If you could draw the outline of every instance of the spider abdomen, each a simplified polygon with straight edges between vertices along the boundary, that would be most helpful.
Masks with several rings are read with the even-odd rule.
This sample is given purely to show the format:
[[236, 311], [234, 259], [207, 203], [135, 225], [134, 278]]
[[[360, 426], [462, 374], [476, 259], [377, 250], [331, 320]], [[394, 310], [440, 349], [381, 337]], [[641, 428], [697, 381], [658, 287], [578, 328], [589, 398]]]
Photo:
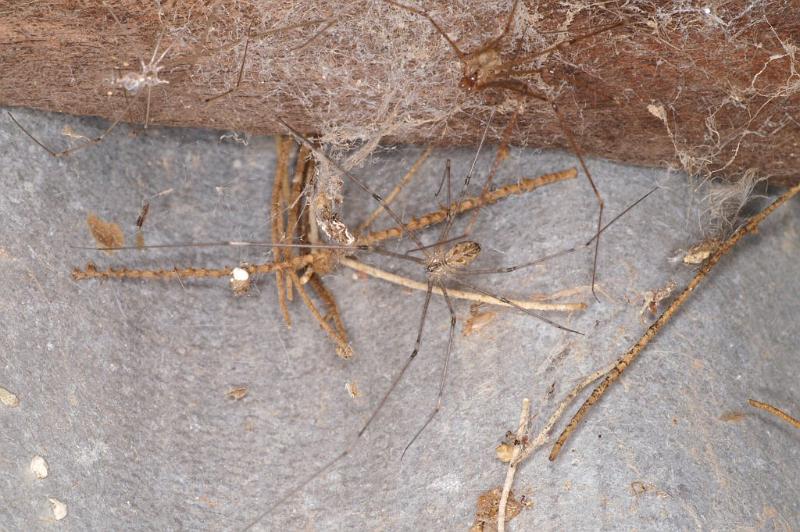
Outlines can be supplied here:
[[457, 244], [450, 248], [445, 255], [444, 263], [449, 267], [455, 269], [459, 269], [468, 265], [474, 261], [480, 253], [481, 249], [480, 245], [476, 242], [472, 241], [464, 241]]

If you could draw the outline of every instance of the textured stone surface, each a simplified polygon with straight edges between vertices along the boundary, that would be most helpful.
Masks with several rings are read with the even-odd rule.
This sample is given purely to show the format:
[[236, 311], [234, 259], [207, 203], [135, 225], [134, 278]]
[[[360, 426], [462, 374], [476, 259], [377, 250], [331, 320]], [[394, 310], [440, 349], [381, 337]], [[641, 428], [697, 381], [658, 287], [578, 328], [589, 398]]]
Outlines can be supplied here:
[[[433, 404], [447, 340], [448, 316], [442, 299], [433, 299], [420, 355], [376, 422], [351, 455], [277, 508], [270, 506], [293, 485], [343, 449], [368, 416], [411, 350], [423, 296], [341, 270], [325, 278], [340, 303], [357, 354], [350, 362], [337, 359], [330, 343], [302, 306], [293, 304], [294, 327], [287, 330], [277, 309], [273, 276], [261, 278], [253, 294], [235, 299], [225, 280], [169, 282], [73, 282], [70, 270], [85, 263], [147, 267], [208, 266], [264, 260], [263, 249], [198, 248], [106, 254], [72, 248], [93, 243], [85, 223], [88, 212], [120, 223], [131, 240], [142, 200], [172, 187], [173, 193], [153, 200], [144, 232], [148, 243], [264, 238], [274, 162], [273, 141], [255, 136], [248, 146], [218, 140], [220, 132], [185, 130], [120, 131], [102, 144], [63, 160], [54, 160], [0, 118], [0, 211], [3, 221], [0, 232], [0, 385], [20, 397], [17, 408], [0, 406], [0, 529], [51, 530], [49, 496], [67, 504], [69, 514], [57, 525], [64, 530], [240, 530], [257, 519], [255, 530], [463, 529], [471, 524], [479, 494], [501, 483], [506, 469], [494, 458], [494, 446], [516, 425], [522, 397], [530, 397], [538, 428], [573, 382], [618, 357], [641, 333], [641, 294], [675, 280], [682, 286], [693, 272], [672, 259], [699, 239], [698, 200], [683, 176], [590, 160], [612, 214], [659, 182], [664, 188], [604, 235], [599, 273], [601, 303], [594, 303], [585, 289], [573, 296], [591, 303], [586, 313], [556, 318], [586, 333], [585, 337], [569, 335], [523, 315], [504, 311], [478, 333], [464, 337], [459, 328], [442, 411], [400, 462], [400, 454]], [[598, 405], [555, 463], [538, 453], [518, 472], [515, 491], [534, 503], [511, 522], [514, 530], [799, 528], [798, 431], [746, 404], [750, 396], [799, 413], [797, 339], [800, 208], [795, 201], [781, 209], [722, 263], [665, 331]], [[482, 210], [473, 236], [483, 247], [480, 265], [512, 264], [567, 247], [591, 235], [596, 207], [587, 183], [581, 178]], [[588, 284], [592, 255], [584, 252], [526, 271], [480, 279], [481, 285], [517, 298]], [[455, 176], [461, 176], [472, 154], [468, 149], [439, 150], [396, 204], [407, 216], [435, 208], [434, 192], [446, 157], [453, 157]], [[497, 183], [573, 165], [570, 154], [513, 150]], [[381, 151], [360, 174], [385, 192], [412, 162], [418, 148]], [[91, 132], [102, 123], [22, 111], [18, 117], [51, 139], [65, 127]], [[374, 206], [348, 186], [348, 221], [361, 220]], [[27, 469], [34, 454], [48, 460], [49, 476], [35, 481]], [[364, 256], [363, 260], [420, 277], [413, 267]], [[238, 386], [248, 386], [246, 397], [234, 401], [225, 394]], [[354, 401], [344, 387], [355, 380], [364, 395]], [[460, 320], [469, 315], [466, 302], [455, 303]]]

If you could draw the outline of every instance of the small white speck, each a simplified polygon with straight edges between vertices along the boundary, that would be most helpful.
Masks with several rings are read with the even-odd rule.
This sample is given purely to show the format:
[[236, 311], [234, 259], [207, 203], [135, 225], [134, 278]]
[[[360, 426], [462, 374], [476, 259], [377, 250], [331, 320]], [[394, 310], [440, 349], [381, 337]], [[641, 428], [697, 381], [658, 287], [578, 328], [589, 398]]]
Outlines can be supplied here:
[[54, 348], [54, 344], [52, 342], [48, 342], [46, 345], [46, 347], [48, 351], [52, 351]]
[[709, 15], [711, 14], [711, 9], [708, 7], [703, 7], [702, 10], [704, 14]]
[[67, 515], [67, 507], [65, 503], [54, 498], [48, 498], [51, 505], [53, 516], [55, 520], [59, 520], [64, 519]]
[[245, 270], [241, 268], [237, 267], [232, 270], [233, 281], [243, 282], [249, 280], [249, 273]]
[[242, 167], [242, 163], [240, 160], [236, 159], [235, 159], [232, 164], [232, 167], [235, 169], [239, 169]]
[[45, 479], [48, 475], [48, 465], [46, 461], [43, 457], [37, 455], [32, 458], [30, 465], [30, 469], [37, 479]]

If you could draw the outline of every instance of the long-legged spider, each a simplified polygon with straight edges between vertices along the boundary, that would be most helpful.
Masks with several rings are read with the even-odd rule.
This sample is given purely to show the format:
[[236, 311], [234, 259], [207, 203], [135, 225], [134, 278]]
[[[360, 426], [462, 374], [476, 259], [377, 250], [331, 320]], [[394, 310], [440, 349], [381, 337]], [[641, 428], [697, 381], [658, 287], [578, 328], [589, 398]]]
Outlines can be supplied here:
[[[271, 262], [241, 265], [237, 267], [206, 268], [138, 269], [113, 267], [101, 270], [91, 263], [85, 269], [75, 269], [72, 276], [77, 280], [92, 279], [178, 279], [182, 281], [197, 278], [230, 278], [235, 293], [246, 292], [237, 288], [236, 272], [246, 277], [240, 285], [248, 287], [251, 276], [275, 272], [279, 305], [287, 325], [291, 323], [287, 302], [293, 291], [297, 291], [313, 316], [333, 342], [339, 355], [346, 358], [353, 354], [335, 300], [322, 282], [322, 277], [339, 263], [359, 272], [407, 287], [425, 290], [419, 283], [364, 264], [354, 259], [342, 256], [343, 251], [335, 246], [320, 245], [317, 239], [311, 237], [313, 223], [311, 209], [299, 209], [304, 198], [303, 194], [314, 184], [307, 181], [315, 172], [314, 159], [308, 157], [309, 151], [302, 145], [296, 158], [295, 177], [289, 185], [290, 162], [289, 151], [291, 140], [278, 139], [278, 167], [274, 182], [271, 212], [273, 244], [263, 243], [264, 247], [272, 247], [276, 259]], [[543, 186], [575, 178], [578, 173], [573, 169], [532, 178], [522, 178], [517, 182], [502, 186], [481, 196], [463, 198], [439, 209], [408, 220], [402, 225], [368, 232], [369, 224], [361, 223], [359, 235], [352, 249], [369, 250], [388, 240], [398, 239], [409, 231], [418, 231], [446, 221], [448, 211], [454, 215], [463, 214], [495, 203], [507, 197], [533, 191]], [[516, 304], [536, 311], [574, 312], [586, 307], [582, 303], [511, 300]], [[486, 303], [500, 304], [478, 293], [453, 290], [451, 296]], [[325, 307], [324, 313], [305, 294], [306, 285], [312, 289]], [[408, 181], [430, 151], [426, 150], [401, 181]], [[294, 270], [301, 275], [296, 284], [290, 272]], [[162, 247], [158, 245], [144, 246], [137, 243], [136, 249]], [[237, 246], [255, 244], [242, 242], [226, 242]], [[287, 242], [307, 243], [287, 246]], [[287, 187], [291, 191], [283, 196]], [[203, 246], [194, 242], [191, 246]], [[380, 214], [377, 208], [373, 215]]]
[[[111, 82], [111, 86], [123, 89], [125, 97], [128, 101], [123, 110], [112, 122], [108, 127], [97, 136], [92, 138], [80, 137], [85, 140], [78, 145], [60, 150], [54, 150], [41, 141], [18, 122], [16, 118], [8, 111], [9, 116], [16, 126], [20, 129], [36, 144], [56, 158], [66, 157], [76, 152], [95, 145], [103, 141], [127, 116], [140, 94], [145, 94], [146, 104], [144, 123], [143, 127], [147, 129], [150, 117], [151, 95], [152, 88], [169, 83], [168, 81], [159, 77], [160, 72], [164, 69], [162, 62], [173, 46], [167, 46], [159, 56], [159, 50], [163, 33], [157, 37], [150, 61], [146, 63], [140, 58], [141, 72], [130, 71], [119, 77], [114, 76]], [[134, 95], [136, 97], [128, 99], [128, 94]]]
[[[458, 200], [453, 202], [448, 201], [448, 208], [429, 214], [427, 218], [445, 222], [434, 248], [424, 246], [421, 241], [416, 243], [427, 258], [404, 259], [424, 267], [428, 278], [425, 310], [419, 326], [415, 348], [397, 377], [393, 379], [391, 388], [383, 397], [360, 432], [354, 443], [335, 459], [331, 464], [347, 455], [378, 414], [418, 351], [424, 320], [434, 287], [438, 285], [446, 300], [450, 316], [450, 332], [448, 340], [448, 348], [435, 406], [411, 441], [413, 442], [434, 417], [440, 408], [447, 367], [454, 345], [455, 316], [451, 299], [452, 290], [444, 283], [453, 279], [456, 274], [479, 273], [491, 273], [497, 271], [511, 271], [541, 262], [533, 261], [510, 268], [475, 270], [469, 271], [466, 267], [475, 257], [478, 245], [473, 242], [461, 242], [451, 246], [451, 240], [447, 236], [452, 228], [452, 222], [456, 213], [466, 211], [471, 203], [478, 207], [483, 203], [490, 203], [504, 189], [498, 189], [481, 198], [465, 198], [463, 189]], [[76, 277], [124, 277], [157, 278], [161, 277], [184, 278], [193, 276], [204, 277], [221, 277], [230, 275], [233, 269], [213, 270], [197, 269], [144, 271], [138, 270], [110, 270], [102, 271], [91, 269], [85, 272], [76, 272]], [[272, 272], [282, 269], [286, 271], [294, 286], [299, 286], [296, 271], [310, 265], [316, 266], [313, 253], [290, 258], [279, 264], [247, 266], [246, 270], [251, 273], [262, 272]], [[476, 287], [469, 281], [459, 276], [464, 285], [481, 293], [488, 298], [514, 306], [519, 306], [509, 299], [497, 296]], [[417, 232], [422, 220], [415, 227], [412, 222], [382, 233], [396, 236], [404, 233]], [[352, 253], [379, 249], [370, 244], [357, 244], [343, 250]], [[306, 149], [322, 157], [322, 153], [308, 141], [300, 138]], [[342, 251], [342, 246], [334, 246], [317, 250], [317, 254], [333, 253], [333, 251]], [[380, 207], [402, 220], [385, 202], [380, 201]], [[327, 467], [315, 472], [309, 481], [323, 473]], [[301, 244], [298, 247], [315, 249], [313, 245]], [[365, 241], [370, 241], [370, 235], [363, 235]], [[568, 177], [573, 177], [575, 172], [567, 172]], [[367, 187], [368, 193], [377, 195]], [[271, 247], [276, 243], [265, 245]], [[533, 312], [522, 310], [529, 314]]]
[[[598, 233], [603, 225], [604, 201], [584, 159], [583, 153], [555, 99], [552, 95], [534, 89], [522, 78], [542, 72], [541, 68], [518, 68], [530, 64], [533, 60], [582, 40], [587, 39], [622, 25], [622, 21], [602, 26], [590, 32], [567, 39], [537, 51], [520, 55], [511, 59], [504, 59], [501, 51], [511, 31], [519, 0], [514, 1], [502, 32], [472, 51], [464, 51], [458, 45], [428, 12], [393, 0], [384, 0], [389, 4], [426, 18], [440, 35], [445, 39], [462, 65], [462, 76], [459, 85], [468, 92], [476, 92], [494, 89], [513, 92], [525, 98], [530, 98], [550, 105], [562, 131], [575, 155], [590, 185], [599, 207], [597, 222]], [[595, 243], [591, 282], [592, 292], [596, 300], [595, 286], [600, 239], [596, 238]]]
[[[306, 478], [253, 521], [247, 528], [257, 523], [274, 508], [350, 454], [365, 433], [380, 413], [420, 350], [422, 336], [433, 291], [437, 288], [445, 300], [450, 318], [447, 346], [441, 372], [435, 405], [403, 450], [403, 456], [434, 418], [441, 408], [450, 360], [453, 353], [457, 318], [450, 294], [452, 287], [448, 287], [453, 281], [496, 302], [504, 303], [564, 331], [577, 334], [583, 334], [553, 321], [522, 307], [507, 298], [480, 288], [467, 279], [469, 275], [496, 273], [507, 273], [532, 266], [554, 256], [562, 255], [590, 245], [599, 234], [581, 246], [577, 246], [538, 260], [503, 268], [469, 268], [480, 252], [480, 244], [467, 239], [469, 234], [449, 239], [455, 212], [452, 206], [459, 204], [450, 202], [450, 167], [448, 161], [443, 179], [447, 184], [448, 198], [446, 219], [436, 242], [431, 245], [424, 245], [414, 230], [407, 231], [417, 246], [413, 251], [421, 252], [424, 258], [414, 256], [394, 254], [395, 258], [411, 261], [424, 268], [426, 276], [426, 294], [412, 352], [392, 379], [389, 387], [349, 445], [340, 453]], [[402, 225], [402, 220], [381, 197], [357, 178], [331, 162], [332, 166], [372, 196], [382, 209]], [[284, 122], [286, 126], [300, 143], [319, 157], [327, 157], [310, 142]], [[646, 197], [649, 193], [626, 209], [599, 231], [604, 230]], [[470, 183], [472, 168], [465, 178], [459, 197], [463, 198]], [[505, 153], [502, 145], [497, 154]], [[490, 176], [497, 167], [497, 158]], [[345, 249], [354, 249], [347, 245]]]

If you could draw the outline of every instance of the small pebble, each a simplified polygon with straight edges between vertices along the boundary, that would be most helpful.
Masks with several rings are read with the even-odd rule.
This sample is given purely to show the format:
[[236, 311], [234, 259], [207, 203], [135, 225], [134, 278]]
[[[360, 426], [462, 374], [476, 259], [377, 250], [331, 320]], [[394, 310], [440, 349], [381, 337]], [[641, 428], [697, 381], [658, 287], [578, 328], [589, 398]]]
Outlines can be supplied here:
[[30, 465], [31, 472], [35, 475], [37, 479], [45, 479], [48, 475], [48, 465], [46, 461], [43, 457], [37, 455], [32, 458]]
[[17, 407], [19, 404], [19, 400], [17, 396], [6, 389], [0, 386], [0, 402], [6, 406], [11, 407]]
[[232, 270], [231, 280], [230, 278], [231, 286], [235, 295], [243, 295], [250, 289], [250, 276], [247, 270], [237, 267]]

